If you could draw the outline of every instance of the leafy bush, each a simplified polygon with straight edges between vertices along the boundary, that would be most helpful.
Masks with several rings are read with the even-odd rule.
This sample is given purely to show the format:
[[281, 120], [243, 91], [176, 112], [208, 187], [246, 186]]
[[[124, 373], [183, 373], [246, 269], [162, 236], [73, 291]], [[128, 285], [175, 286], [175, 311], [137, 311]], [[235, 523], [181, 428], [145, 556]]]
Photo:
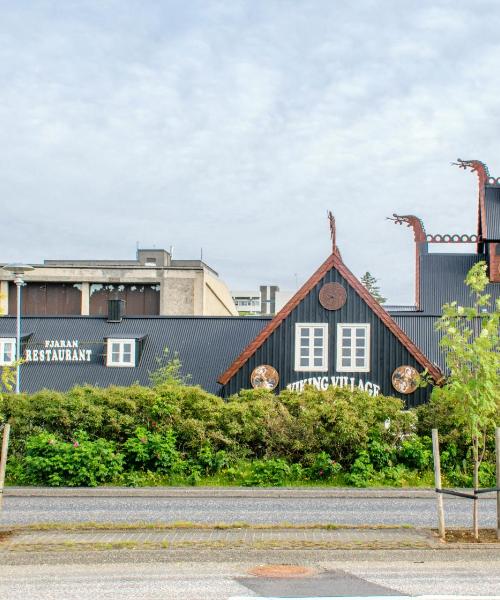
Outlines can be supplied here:
[[[36, 475], [28, 462], [35, 458], [33, 442], [39, 436], [49, 436], [57, 446], [73, 438], [76, 430], [84, 430], [86, 438], [76, 436], [80, 445], [107, 442], [122, 461], [123, 469], [113, 469], [95, 479], [100, 483], [135, 485], [196, 484], [209, 482], [254, 485], [281, 485], [285, 482], [332, 482], [363, 486], [397, 481], [398, 473], [408, 481], [417, 468], [423, 473], [430, 465], [429, 441], [415, 433], [423, 426], [413, 411], [404, 411], [401, 400], [384, 396], [372, 397], [362, 391], [345, 388], [331, 388], [321, 392], [308, 385], [302, 394], [286, 390], [277, 395], [268, 390], [243, 390], [226, 401], [195, 386], [184, 386], [169, 372], [151, 388], [138, 386], [101, 388], [78, 386], [65, 393], [44, 390], [32, 395], [3, 395], [0, 399], [0, 415], [11, 422], [11, 451], [8, 471], [9, 483], [21, 483], [43, 481], [50, 485], [76, 485], [76, 475], [62, 468], [50, 473], [54, 476], [43, 475], [41, 462]], [[442, 445], [443, 473], [456, 469], [468, 457], [462, 451], [458, 438], [451, 436]], [[39, 460], [49, 458], [40, 450]], [[422, 418], [428, 419], [430, 413], [422, 413]], [[400, 463], [408, 469], [395, 469]], [[28, 453], [26, 439], [32, 444]]]
[[117, 452], [115, 443], [102, 439], [92, 441], [88, 440], [85, 434], [80, 433], [73, 442], [66, 442], [50, 433], [42, 433], [29, 437], [26, 446], [26, 454], [24, 462], [26, 482], [33, 485], [68, 486], [95, 486], [101, 483], [108, 481], [122, 473], [123, 455]]
[[127, 439], [123, 445], [123, 449], [126, 458], [127, 464], [133, 468], [139, 468], [145, 470], [155, 471], [166, 474], [182, 471], [185, 466], [185, 464], [176, 448], [176, 439], [172, 430], [168, 430], [162, 433], [151, 432], [142, 427], [136, 429], [134, 436]]
[[368, 453], [370, 462], [371, 462], [376, 470], [382, 470], [393, 465], [393, 463], [395, 456], [394, 446], [382, 442], [375, 438], [368, 443]]
[[291, 479], [301, 474], [301, 468], [296, 466], [294, 470], [285, 460], [279, 459], [272, 459], [270, 460], [257, 460], [252, 463], [252, 468], [251, 475], [241, 483], [246, 486], [281, 486]]
[[341, 465], [333, 460], [326, 452], [320, 452], [315, 457], [310, 467], [305, 470], [309, 478], [313, 480], [322, 480], [331, 478], [340, 473], [342, 469]]
[[420, 438], [415, 434], [402, 442], [397, 453], [399, 461], [408, 467], [413, 469], [422, 470], [429, 468], [432, 463], [432, 444], [431, 439], [427, 436]]
[[359, 455], [356, 459], [347, 477], [347, 482], [356, 487], [367, 487], [373, 481], [375, 474], [375, 470], [370, 460], [370, 457], [367, 451], [361, 451]]

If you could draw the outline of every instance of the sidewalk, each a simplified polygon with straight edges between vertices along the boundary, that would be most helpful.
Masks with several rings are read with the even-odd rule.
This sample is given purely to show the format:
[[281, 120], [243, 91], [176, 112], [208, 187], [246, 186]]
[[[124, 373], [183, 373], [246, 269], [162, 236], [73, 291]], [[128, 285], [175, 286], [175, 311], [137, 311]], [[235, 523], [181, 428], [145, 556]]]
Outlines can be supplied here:
[[368, 549], [439, 548], [442, 544], [431, 531], [426, 529], [400, 528], [340, 528], [336, 529], [316, 528], [231, 528], [224, 529], [210, 528], [133, 528], [125, 529], [118, 526], [107, 529], [88, 528], [68, 529], [5, 528], [0, 531], [0, 552], [31, 551], [141, 549], [176, 549], [180, 548], [203, 549], [256, 549], [260, 550], [277, 549]]

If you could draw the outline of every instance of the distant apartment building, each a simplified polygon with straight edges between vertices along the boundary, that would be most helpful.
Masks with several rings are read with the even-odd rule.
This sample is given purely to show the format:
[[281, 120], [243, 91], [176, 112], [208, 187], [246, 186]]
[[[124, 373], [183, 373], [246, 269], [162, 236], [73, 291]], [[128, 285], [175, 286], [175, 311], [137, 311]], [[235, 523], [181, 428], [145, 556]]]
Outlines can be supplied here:
[[[24, 275], [26, 283], [22, 291], [22, 314], [27, 315], [85, 315], [106, 316], [108, 309], [108, 299], [123, 299], [124, 314], [128, 316], [144, 316], [154, 315], [177, 316], [201, 315], [210, 316], [237, 316], [238, 313], [228, 288], [215, 271], [201, 260], [181, 260], [173, 259], [170, 252], [162, 249], [139, 249], [135, 260], [46, 260], [41, 264], [33, 264], [34, 270]], [[16, 311], [16, 287], [13, 283], [13, 274], [0, 268], [0, 307], [3, 314], [14, 315]]]
[[240, 315], [275, 315], [285, 305], [292, 296], [294, 292], [286, 291], [281, 292], [278, 286], [274, 285], [263, 285], [257, 290], [235, 291], [231, 292], [237, 310]]

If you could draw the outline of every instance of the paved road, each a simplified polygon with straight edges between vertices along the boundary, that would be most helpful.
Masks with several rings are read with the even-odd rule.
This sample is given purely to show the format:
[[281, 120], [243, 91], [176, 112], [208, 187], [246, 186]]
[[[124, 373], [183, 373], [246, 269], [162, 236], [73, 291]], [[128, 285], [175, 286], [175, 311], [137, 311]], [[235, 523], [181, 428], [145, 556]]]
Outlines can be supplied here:
[[389, 564], [387, 560], [362, 562], [352, 561], [319, 561], [309, 558], [306, 565], [315, 569], [315, 574], [303, 579], [261, 579], [249, 576], [248, 570], [256, 566], [255, 562], [228, 563], [223, 561], [199, 563], [187, 562], [175, 562], [100, 564], [83, 565], [77, 564], [29, 565], [5, 565], [0, 571], [0, 597], [12, 600], [49, 600], [63, 598], [67, 600], [85, 600], [89, 598], [131, 600], [171, 600], [175, 599], [206, 600], [222, 600], [235, 597], [284, 596], [371, 595], [384, 596], [417, 594], [455, 594], [469, 598], [473, 595], [492, 595], [500, 591], [500, 563], [477, 561], [444, 562], [431, 560], [421, 563], [398, 561]]
[[[5, 496], [4, 509], [0, 515], [0, 524], [25, 524], [41, 522], [159, 522], [188, 521], [199, 523], [235, 522], [240, 521], [264, 524], [294, 523], [377, 524], [409, 525], [431, 527], [436, 525], [436, 503], [434, 498], [279, 498], [239, 498], [188, 497], [181, 498], [121, 497], [25, 497]], [[469, 500], [445, 498], [446, 521], [448, 526], [469, 526], [471, 521], [471, 504]], [[485, 499], [480, 500], [480, 524], [484, 527], [494, 527], [496, 522], [496, 510], [495, 499]]]

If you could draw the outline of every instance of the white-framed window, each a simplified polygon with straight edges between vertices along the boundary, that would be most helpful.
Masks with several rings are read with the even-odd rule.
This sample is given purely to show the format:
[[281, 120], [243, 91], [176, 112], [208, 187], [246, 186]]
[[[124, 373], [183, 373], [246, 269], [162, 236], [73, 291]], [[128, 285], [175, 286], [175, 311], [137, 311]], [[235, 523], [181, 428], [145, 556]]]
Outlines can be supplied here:
[[135, 367], [135, 357], [136, 339], [111, 339], [110, 337], [107, 341], [107, 367]]
[[16, 358], [16, 338], [0, 338], [0, 365], [9, 365], [15, 362]]
[[370, 371], [370, 324], [350, 323], [337, 324], [337, 349], [336, 370], [339, 372], [366, 372]]
[[318, 371], [320, 372], [328, 370], [328, 323], [296, 323], [295, 328], [295, 371]]

